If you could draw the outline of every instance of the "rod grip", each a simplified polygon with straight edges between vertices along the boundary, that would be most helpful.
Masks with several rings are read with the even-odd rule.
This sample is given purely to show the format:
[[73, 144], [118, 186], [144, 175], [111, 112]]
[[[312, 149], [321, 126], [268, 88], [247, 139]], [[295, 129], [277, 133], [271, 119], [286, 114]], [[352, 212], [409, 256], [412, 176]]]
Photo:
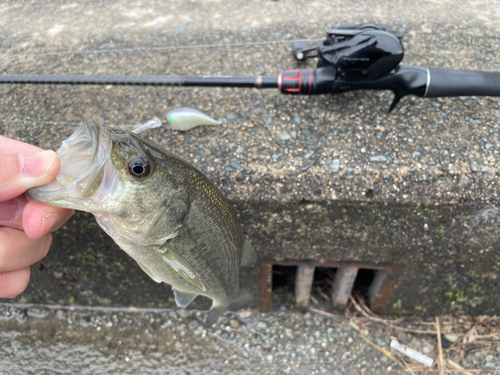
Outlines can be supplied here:
[[459, 70], [443, 69], [433, 68], [429, 70], [430, 77], [425, 97], [440, 97], [463, 96], [500, 96], [500, 72], [479, 72]]

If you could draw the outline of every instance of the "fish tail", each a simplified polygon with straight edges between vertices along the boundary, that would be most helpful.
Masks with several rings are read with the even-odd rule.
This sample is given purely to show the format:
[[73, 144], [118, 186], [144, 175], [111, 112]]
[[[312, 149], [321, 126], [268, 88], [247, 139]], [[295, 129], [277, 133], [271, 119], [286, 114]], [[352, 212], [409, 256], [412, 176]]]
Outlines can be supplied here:
[[216, 322], [219, 317], [227, 310], [236, 311], [245, 308], [252, 307], [256, 302], [256, 298], [251, 294], [246, 291], [242, 291], [240, 295], [236, 300], [229, 304], [221, 304], [214, 301], [210, 310], [207, 318], [204, 325], [205, 328], [209, 327]]

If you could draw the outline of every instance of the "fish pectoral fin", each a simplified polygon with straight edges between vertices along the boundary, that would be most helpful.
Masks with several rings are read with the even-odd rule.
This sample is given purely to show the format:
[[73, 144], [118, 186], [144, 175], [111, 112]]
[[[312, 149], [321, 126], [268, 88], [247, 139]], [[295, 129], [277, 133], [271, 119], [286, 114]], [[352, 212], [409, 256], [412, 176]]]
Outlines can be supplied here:
[[162, 257], [165, 262], [171, 267], [181, 276], [186, 280], [199, 288], [203, 291], [206, 291], [206, 289], [198, 274], [189, 263], [188, 261], [179, 254], [173, 250], [166, 244], [162, 245], [168, 250], [162, 253]]
[[145, 266], [140, 262], [136, 260], [136, 261], [143, 271], [151, 277], [155, 282], [160, 283], [163, 281], [160, 279], [155, 275]]
[[180, 307], [184, 308], [188, 306], [198, 295], [193, 293], [183, 292], [173, 288], [175, 297], [176, 304]]
[[254, 248], [250, 242], [246, 237], [243, 246], [241, 264], [241, 266], [248, 267], [254, 267], [257, 260], [257, 255]]

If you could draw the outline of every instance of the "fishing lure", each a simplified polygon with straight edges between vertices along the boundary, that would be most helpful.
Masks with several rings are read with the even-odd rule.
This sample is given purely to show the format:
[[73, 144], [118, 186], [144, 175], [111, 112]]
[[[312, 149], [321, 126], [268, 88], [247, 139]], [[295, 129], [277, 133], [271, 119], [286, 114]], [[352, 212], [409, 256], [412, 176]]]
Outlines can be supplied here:
[[136, 127], [132, 132], [137, 134], [146, 130], [156, 128], [165, 125], [165, 128], [171, 130], [173, 134], [179, 131], [188, 131], [198, 126], [205, 125], [213, 126], [216, 125], [221, 125], [223, 129], [221, 131], [219, 135], [221, 137], [225, 135], [227, 130], [227, 125], [224, 119], [220, 120], [216, 120], [199, 110], [187, 107], [182, 107], [167, 112], [160, 117], [162, 118], [155, 118], [143, 124]]
[[167, 129], [182, 131], [187, 131], [201, 125], [219, 125], [220, 123], [216, 120], [204, 113], [196, 109], [191, 108], [187, 107], [184, 107], [171, 110], [162, 115], [161, 121]]

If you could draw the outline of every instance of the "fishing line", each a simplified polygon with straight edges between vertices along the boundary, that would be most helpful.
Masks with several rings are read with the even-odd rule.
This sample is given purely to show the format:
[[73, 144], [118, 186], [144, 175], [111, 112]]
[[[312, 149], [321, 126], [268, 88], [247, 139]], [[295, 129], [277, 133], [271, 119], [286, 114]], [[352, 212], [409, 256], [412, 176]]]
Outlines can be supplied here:
[[[58, 126], [56, 125], [71, 126], [80, 126], [83, 121], [81, 122], [67, 122], [49, 121], [45, 121], [23, 120], [14, 120], [0, 119], [0, 123], [5, 123], [19, 125], [25, 123], [36, 124], [49, 125], [53, 125]], [[134, 127], [139, 125], [137, 124], [124, 124], [120, 125], [116, 124], [108, 124], [104, 123], [106, 124], [102, 124], [102, 126], [107, 127]]]
[[[280, 41], [245, 42], [238, 43], [216, 44], [191, 45], [179, 46], [151, 47], [124, 48], [122, 49], [109, 49], [95, 50], [73, 51], [51, 52], [40, 53], [20, 54], [0, 54], [0, 58], [30, 57], [51, 56], [81, 54], [90, 54], [113, 53], [129, 52], [150, 51], [175, 50], [180, 49], [214, 48], [227, 47], [248, 46], [257, 45], [280, 44], [290, 44], [298, 40], [282, 40]], [[318, 41], [322, 39], [302, 39], [298, 41], [308, 42], [309, 41]]]
[[81, 123], [70, 122], [66, 122], [48, 121], [44, 121], [24, 120], [14, 120], [0, 119], [0, 122], [4, 123], [21, 124], [23, 123], [40, 124], [63, 125], [70, 126], [79, 126], [80, 124]]

